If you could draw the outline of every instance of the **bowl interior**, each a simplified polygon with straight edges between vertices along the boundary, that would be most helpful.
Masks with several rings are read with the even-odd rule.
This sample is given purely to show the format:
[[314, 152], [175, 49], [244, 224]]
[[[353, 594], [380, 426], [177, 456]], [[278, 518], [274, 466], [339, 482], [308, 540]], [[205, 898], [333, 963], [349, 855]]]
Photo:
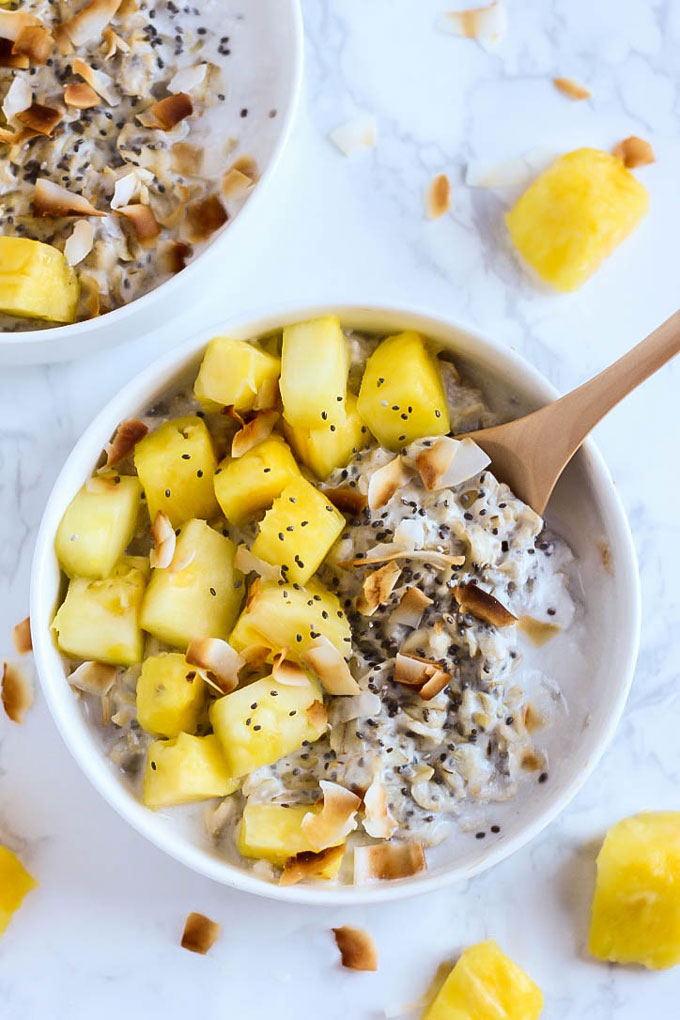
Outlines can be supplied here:
[[246, 340], [290, 322], [323, 314], [338, 314], [345, 326], [384, 332], [415, 327], [452, 352], [464, 374], [480, 384], [491, 402], [510, 417], [543, 404], [556, 394], [547, 382], [516, 355], [461, 329], [417, 312], [350, 307], [283, 310], [248, 322], [221, 323], [160, 360], [135, 379], [101, 412], [73, 450], [56, 483], [46, 509], [36, 547], [31, 591], [31, 619], [37, 667], [50, 708], [65, 740], [86, 774], [120, 814], [153, 842], [193, 868], [227, 884], [277, 898], [309, 902], [357, 902], [395, 898], [470, 876], [507, 856], [538, 832], [567, 804], [597, 762], [615, 728], [627, 696], [636, 657], [639, 627], [639, 595], [635, 556], [626, 519], [607, 470], [592, 443], [587, 443], [564, 472], [549, 506], [548, 522], [570, 545], [576, 558], [572, 589], [579, 607], [574, 625], [524, 662], [527, 672], [536, 665], [554, 680], [555, 721], [538, 742], [548, 756], [548, 780], [540, 784], [530, 775], [515, 798], [486, 812], [488, 820], [502, 827], [499, 835], [476, 840], [473, 831], [455, 831], [442, 845], [428, 852], [429, 873], [422, 877], [360, 888], [278, 887], [262, 881], [220, 858], [188, 815], [148, 811], [135, 799], [104, 755], [95, 730], [89, 726], [66, 681], [62, 662], [51, 637], [50, 625], [60, 591], [60, 574], [53, 547], [55, 531], [66, 506], [92, 469], [103, 446], [121, 419], [139, 414], [196, 367], [206, 342], [218, 331]]

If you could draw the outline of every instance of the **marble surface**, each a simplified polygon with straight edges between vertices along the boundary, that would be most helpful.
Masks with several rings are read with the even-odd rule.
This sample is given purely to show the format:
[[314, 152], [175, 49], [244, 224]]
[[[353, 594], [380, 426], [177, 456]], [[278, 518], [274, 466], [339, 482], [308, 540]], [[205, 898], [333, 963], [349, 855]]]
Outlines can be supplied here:
[[[292, 141], [249, 250], [239, 253], [168, 329], [76, 364], [1, 371], [0, 388], [0, 655], [11, 655], [10, 628], [26, 614], [32, 545], [44, 502], [65, 455], [99, 406], [134, 372], [185, 334], [225, 314], [283, 300], [409, 301], [469, 322], [524, 353], [563, 390], [574, 386], [625, 350], [677, 307], [677, 238], [680, 231], [680, 98], [677, 69], [680, 2], [652, 0], [509, 0], [510, 32], [496, 53], [432, 30], [443, 0], [304, 0], [307, 38], [306, 96]], [[494, 936], [545, 989], [545, 1020], [638, 1020], [644, 1014], [669, 1017], [677, 1011], [680, 975], [609, 967], [587, 958], [585, 940], [597, 845], [609, 823], [641, 809], [679, 807], [677, 578], [680, 568], [677, 399], [680, 363], [671, 364], [613, 412], [596, 433], [630, 515], [640, 560], [644, 608], [642, 651], [630, 700], [614, 743], [578, 798], [540, 838], [493, 871], [447, 891], [377, 908], [310, 909], [245, 897], [192, 874], [151, 846], [119, 820], [82, 777], [57, 734], [40, 695], [22, 728], [0, 718], [0, 840], [19, 850], [40, 881], [2, 940], [0, 955], [0, 1016], [5, 1020], [201, 1015], [205, 1018], [373, 1020], [385, 1009], [420, 998], [438, 966], [478, 939]], [[558, 152], [587, 143], [607, 148], [633, 132], [653, 142], [659, 162], [639, 172], [651, 193], [651, 212], [636, 234], [579, 293], [561, 297], [538, 290], [515, 264], [503, 234], [504, 195], [464, 187], [464, 170], [470, 159], [508, 159], [539, 147]], [[365, 927], [373, 933], [381, 956], [377, 974], [341, 972], [329, 928], [345, 922]], [[379, 133], [377, 148], [346, 160], [327, 142], [327, 132], [359, 111], [376, 115]], [[223, 924], [222, 938], [205, 959], [178, 948], [184, 918], [190, 910], [203, 911]], [[453, 210], [438, 222], [425, 222], [422, 191], [431, 177], [445, 170], [453, 180]], [[554, 74], [570, 75], [592, 88], [591, 101], [571, 103], [550, 86]]]

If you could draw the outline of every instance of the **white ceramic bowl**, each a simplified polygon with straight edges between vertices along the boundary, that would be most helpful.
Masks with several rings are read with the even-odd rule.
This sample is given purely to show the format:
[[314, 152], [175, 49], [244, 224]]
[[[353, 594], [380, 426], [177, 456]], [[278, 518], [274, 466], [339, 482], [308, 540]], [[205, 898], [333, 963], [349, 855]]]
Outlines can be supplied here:
[[[209, 288], [213, 279], [223, 275], [248, 232], [255, 237], [261, 229], [256, 216], [267, 214], [266, 195], [292, 128], [301, 90], [303, 59], [303, 26], [299, 0], [259, 0], [248, 6], [248, 17], [239, 23], [239, 44], [225, 65], [229, 78], [229, 122], [225, 124], [225, 137], [237, 133], [243, 150], [255, 158], [261, 173], [260, 179], [242, 208], [211, 240], [209, 244], [183, 271], [141, 297], [101, 317], [72, 324], [33, 330], [0, 332], [0, 364], [33, 364], [72, 359], [114, 345], [134, 336], [138, 337], [162, 325], [200, 289]], [[238, 111], [245, 106], [249, 108], [249, 118], [240, 120]], [[233, 32], [233, 22], [225, 22], [225, 31]], [[274, 119], [268, 115], [271, 109], [277, 110]]]
[[[231, 320], [197, 336], [159, 360], [132, 381], [104, 408], [76, 445], [57, 480], [44, 513], [33, 563], [30, 612], [36, 664], [46, 698], [64, 740], [87, 776], [121, 816], [155, 844], [195, 870], [230, 886], [279, 899], [334, 904], [388, 900], [436, 888], [480, 872], [511, 854], [541, 831], [570, 801], [594, 767], [614, 733], [628, 693], [637, 654], [639, 633], [639, 587], [634, 550], [626, 518], [608, 471], [593, 444], [588, 441], [561, 478], [549, 508], [548, 519], [570, 543], [578, 559], [584, 611], [577, 630], [582, 636], [576, 643], [568, 632], [555, 638], [550, 671], [566, 693], [569, 711], [541, 737], [550, 759], [550, 781], [540, 785], [529, 779], [515, 799], [494, 808], [494, 821], [502, 820], [501, 835], [477, 841], [471, 833], [458, 834], [430, 853], [430, 871], [424, 876], [365, 887], [278, 887], [218, 858], [197, 826], [183, 831], [172, 819], [172, 813], [153, 813], [136, 800], [102, 751], [97, 733], [89, 726], [66, 681], [64, 669], [49, 629], [60, 591], [60, 573], [54, 550], [54, 535], [66, 506], [91, 472], [104, 445], [121, 420], [144, 412], [176, 380], [195, 371], [207, 341], [218, 332], [247, 340], [287, 324], [325, 314], [337, 314], [345, 326], [378, 331], [414, 328], [451, 350], [466, 374], [483, 382], [488, 394], [504, 392], [518, 411], [543, 405], [557, 395], [548, 382], [515, 353], [470, 331], [412, 309], [325, 306], [279, 310], [246, 320]], [[610, 571], [603, 566], [602, 542], [609, 546]]]

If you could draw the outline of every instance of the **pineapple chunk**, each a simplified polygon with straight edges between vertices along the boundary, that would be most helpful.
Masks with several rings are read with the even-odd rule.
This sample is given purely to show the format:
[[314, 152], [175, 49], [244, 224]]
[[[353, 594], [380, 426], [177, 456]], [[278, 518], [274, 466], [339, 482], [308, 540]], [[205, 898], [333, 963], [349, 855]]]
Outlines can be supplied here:
[[291, 656], [305, 651], [314, 639], [311, 635], [323, 634], [343, 655], [347, 655], [351, 646], [351, 634], [349, 625], [338, 598], [318, 581], [312, 578], [305, 587], [288, 585], [280, 586], [275, 582], [261, 583], [249, 599], [229, 639], [229, 643], [238, 651], [257, 646], [266, 646], [276, 653], [287, 647]]
[[70, 577], [102, 578], [108, 576], [125, 551], [135, 531], [141, 495], [141, 485], [136, 477], [119, 475], [112, 472], [89, 479], [72, 500], [64, 514], [58, 528], [55, 543], [56, 554], [65, 573]]
[[302, 478], [287, 485], [259, 525], [259, 532], [251, 551], [269, 563], [281, 566], [285, 579], [304, 584], [316, 570], [346, 525], [345, 518], [324, 496], [321, 491]]
[[147, 762], [143, 784], [143, 802], [148, 808], [159, 808], [230, 795], [238, 788], [238, 783], [230, 774], [217, 738], [212, 734], [200, 737], [181, 732], [173, 740], [157, 740], [150, 744], [147, 753]]
[[312, 429], [305, 429], [284, 423], [285, 432], [298, 457], [316, 474], [319, 479], [324, 480], [337, 468], [345, 466], [360, 449], [366, 446], [369, 439], [368, 430], [356, 410], [357, 398], [348, 392], [346, 399], [346, 413], [344, 422], [336, 425], [332, 424]]
[[359, 414], [382, 445], [395, 450], [425, 436], [443, 435], [449, 432], [450, 426], [447, 403], [437, 360], [428, 350], [420, 334], [410, 330], [384, 339], [368, 359], [361, 385], [357, 405]]
[[[244, 857], [266, 859], [279, 866], [283, 866], [289, 858], [304, 852], [315, 852], [315, 847], [310, 843], [301, 827], [302, 820], [313, 808], [308, 805], [291, 805], [287, 807], [274, 804], [246, 803], [237, 836], [237, 848]], [[321, 869], [317, 877], [328, 878], [336, 878], [343, 858], [338, 856]], [[342, 840], [336, 845], [342, 845]]]
[[241, 777], [263, 766], [270, 765], [302, 746], [304, 741], [314, 742], [325, 733], [327, 726], [326, 712], [323, 708], [323, 695], [317, 683], [311, 679], [306, 686], [285, 685], [275, 682], [270, 675], [214, 701], [210, 709], [210, 718], [215, 734], [219, 739], [232, 776]]
[[227, 519], [234, 524], [240, 524], [262, 510], [271, 506], [275, 498], [279, 496], [288, 483], [300, 477], [299, 468], [287, 444], [279, 436], [272, 436], [251, 449], [239, 458], [226, 458], [219, 466], [215, 474], [214, 485], [217, 499]]
[[170, 420], [148, 435], [135, 446], [134, 463], [146, 495], [151, 522], [159, 510], [166, 514], [175, 529], [191, 517], [209, 519], [217, 515], [219, 510], [214, 491], [213, 479], [216, 463], [211, 437], [203, 420], [195, 415]]
[[213, 637], [223, 638], [229, 634], [239, 610], [243, 595], [243, 576], [234, 567], [235, 545], [231, 540], [209, 527], [205, 521], [196, 519], [185, 522], [177, 540], [174, 562], [178, 567], [154, 569], [142, 606], [141, 627], [167, 644], [185, 650], [192, 638]]
[[0, 845], [0, 935], [4, 933], [13, 915], [18, 909], [27, 893], [38, 886], [37, 882], [24, 867], [18, 857], [6, 847]]
[[583, 148], [561, 156], [533, 182], [505, 217], [512, 240], [520, 254], [543, 279], [561, 291], [571, 291], [580, 286], [633, 230], [648, 209], [648, 195], [646, 189], [626, 168], [619, 157], [592, 148]]
[[250, 342], [222, 337], [215, 337], [208, 345], [194, 385], [194, 394], [206, 411], [214, 411], [231, 404], [239, 413], [253, 410], [259, 388], [269, 384], [273, 390], [280, 373], [280, 359], [259, 349]]
[[79, 283], [75, 272], [58, 249], [46, 243], [19, 237], [0, 237], [0, 311], [14, 316], [32, 318], [61, 323], [74, 323], [79, 297]]
[[143, 636], [140, 623], [140, 610], [149, 572], [148, 558], [135, 556], [123, 556], [108, 578], [96, 580], [75, 577], [70, 581], [66, 597], [58, 611], [52, 624], [60, 650], [72, 658], [80, 660], [92, 660], [115, 665], [129, 666], [139, 661], [143, 653]]
[[590, 936], [590, 952], [601, 959], [624, 964], [637, 963], [653, 969], [662, 969], [680, 964], [680, 812], [651, 812], [624, 819], [608, 831], [597, 859], [597, 880], [592, 909]]
[[196, 731], [199, 715], [206, 699], [206, 684], [196, 670], [188, 664], [181, 653], [161, 653], [144, 659], [136, 690], [137, 717], [140, 724], [146, 731], [154, 735], [172, 738], [183, 732], [192, 734]]
[[329, 424], [341, 425], [345, 419], [346, 388], [349, 365], [349, 353], [347, 341], [336, 318], [326, 317], [287, 327], [283, 330], [283, 337], [280, 386], [285, 418], [293, 426], [309, 429]]
[[492, 939], [465, 949], [434, 1000], [423, 1016], [423, 1020], [538, 1020], [543, 1006], [543, 996], [537, 985], [509, 958], [504, 954]]

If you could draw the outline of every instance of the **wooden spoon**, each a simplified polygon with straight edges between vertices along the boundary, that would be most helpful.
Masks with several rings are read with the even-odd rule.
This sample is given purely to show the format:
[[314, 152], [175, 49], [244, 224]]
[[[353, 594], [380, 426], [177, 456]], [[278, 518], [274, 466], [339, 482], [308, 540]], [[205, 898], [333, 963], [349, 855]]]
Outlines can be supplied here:
[[595, 425], [621, 400], [680, 351], [680, 311], [677, 311], [645, 339], [607, 369], [565, 396], [533, 413], [505, 424], [467, 434], [490, 456], [494, 474], [509, 485], [516, 495], [541, 515], [544, 511], [555, 485], [566, 465]]

